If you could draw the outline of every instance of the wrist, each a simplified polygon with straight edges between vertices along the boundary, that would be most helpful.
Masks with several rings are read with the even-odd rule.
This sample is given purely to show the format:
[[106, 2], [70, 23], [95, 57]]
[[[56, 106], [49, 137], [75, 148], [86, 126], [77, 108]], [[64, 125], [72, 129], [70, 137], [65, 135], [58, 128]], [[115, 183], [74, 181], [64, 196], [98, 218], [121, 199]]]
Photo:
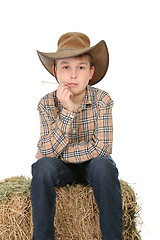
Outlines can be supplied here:
[[74, 106], [65, 106], [65, 104], [62, 104], [63, 108], [67, 111], [72, 112], [74, 112], [75, 108]]

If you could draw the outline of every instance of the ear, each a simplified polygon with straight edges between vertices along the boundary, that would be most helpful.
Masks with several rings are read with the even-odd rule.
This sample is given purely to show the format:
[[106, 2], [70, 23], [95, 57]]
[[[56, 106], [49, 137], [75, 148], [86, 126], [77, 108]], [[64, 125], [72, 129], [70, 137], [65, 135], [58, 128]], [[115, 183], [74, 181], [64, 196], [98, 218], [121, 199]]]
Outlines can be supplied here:
[[91, 80], [94, 74], [95, 68], [93, 65], [90, 71], [90, 76], [89, 80]]
[[59, 82], [57, 77], [57, 73], [56, 68], [54, 65], [52, 68], [53, 74], [59, 84]]

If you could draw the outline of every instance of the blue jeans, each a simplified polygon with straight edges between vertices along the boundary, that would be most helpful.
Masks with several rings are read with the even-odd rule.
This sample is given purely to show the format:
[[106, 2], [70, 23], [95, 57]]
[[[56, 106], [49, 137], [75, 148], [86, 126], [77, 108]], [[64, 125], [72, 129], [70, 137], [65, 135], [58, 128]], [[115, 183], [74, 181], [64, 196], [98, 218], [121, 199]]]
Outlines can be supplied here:
[[45, 157], [40, 159], [32, 165], [32, 174], [33, 176], [31, 184], [31, 191], [32, 211], [34, 228], [33, 239], [38, 240], [49, 240], [54, 239], [54, 221], [56, 197], [55, 186], [64, 186], [67, 184], [71, 184], [74, 182], [78, 183], [83, 182], [88, 183], [92, 186], [96, 202], [98, 206], [100, 213], [100, 225], [102, 233], [102, 240], [115, 240], [124, 239], [122, 236], [123, 225], [122, 220], [122, 206], [121, 191], [120, 184], [118, 178], [118, 171], [114, 162], [110, 156], [105, 157], [98, 157], [86, 162], [77, 164], [63, 162], [60, 158], [51, 158]]

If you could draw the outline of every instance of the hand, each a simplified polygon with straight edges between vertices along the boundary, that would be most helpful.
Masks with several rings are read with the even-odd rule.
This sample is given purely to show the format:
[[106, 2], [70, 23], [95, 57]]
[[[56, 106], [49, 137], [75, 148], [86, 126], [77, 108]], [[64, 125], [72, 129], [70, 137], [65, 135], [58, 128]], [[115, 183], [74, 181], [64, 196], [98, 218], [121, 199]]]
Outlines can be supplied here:
[[41, 158], [45, 157], [44, 156], [38, 149], [37, 152], [35, 156], [38, 160]]
[[60, 84], [58, 87], [57, 92], [57, 96], [59, 100], [64, 108], [70, 111], [74, 111], [76, 107], [76, 106], [72, 100], [73, 96], [73, 94], [69, 88], [67, 84], [63, 83], [64, 84]]

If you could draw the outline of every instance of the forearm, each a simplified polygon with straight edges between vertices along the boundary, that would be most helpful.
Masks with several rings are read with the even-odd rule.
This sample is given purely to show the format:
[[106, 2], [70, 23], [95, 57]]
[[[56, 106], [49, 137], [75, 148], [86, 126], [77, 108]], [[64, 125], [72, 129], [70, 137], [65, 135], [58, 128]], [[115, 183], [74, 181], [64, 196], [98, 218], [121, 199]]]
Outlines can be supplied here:
[[50, 133], [46, 136], [41, 136], [40, 141], [39, 139], [38, 145], [37, 145], [40, 152], [44, 155], [50, 157], [58, 157], [59, 155], [67, 145], [68, 143], [68, 137], [59, 129], [53, 129], [51, 133]]
[[58, 119], [52, 124], [48, 126], [47, 123], [44, 125], [42, 125], [42, 121], [41, 120], [41, 125], [42, 133], [40, 139], [38, 143], [38, 148], [41, 153], [46, 156], [51, 157], [58, 157], [68, 144], [68, 136], [72, 122], [74, 117], [74, 113], [63, 109], [60, 116], [60, 119]]
[[70, 145], [68, 145], [61, 155], [62, 160], [67, 162], [76, 163], [84, 162], [92, 159], [99, 156], [106, 156], [111, 154], [112, 152], [112, 141], [107, 142], [109, 143], [102, 141], [97, 140], [99, 139], [94, 139], [94, 140], [87, 142], [80, 142], [78, 145], [77, 143]]

